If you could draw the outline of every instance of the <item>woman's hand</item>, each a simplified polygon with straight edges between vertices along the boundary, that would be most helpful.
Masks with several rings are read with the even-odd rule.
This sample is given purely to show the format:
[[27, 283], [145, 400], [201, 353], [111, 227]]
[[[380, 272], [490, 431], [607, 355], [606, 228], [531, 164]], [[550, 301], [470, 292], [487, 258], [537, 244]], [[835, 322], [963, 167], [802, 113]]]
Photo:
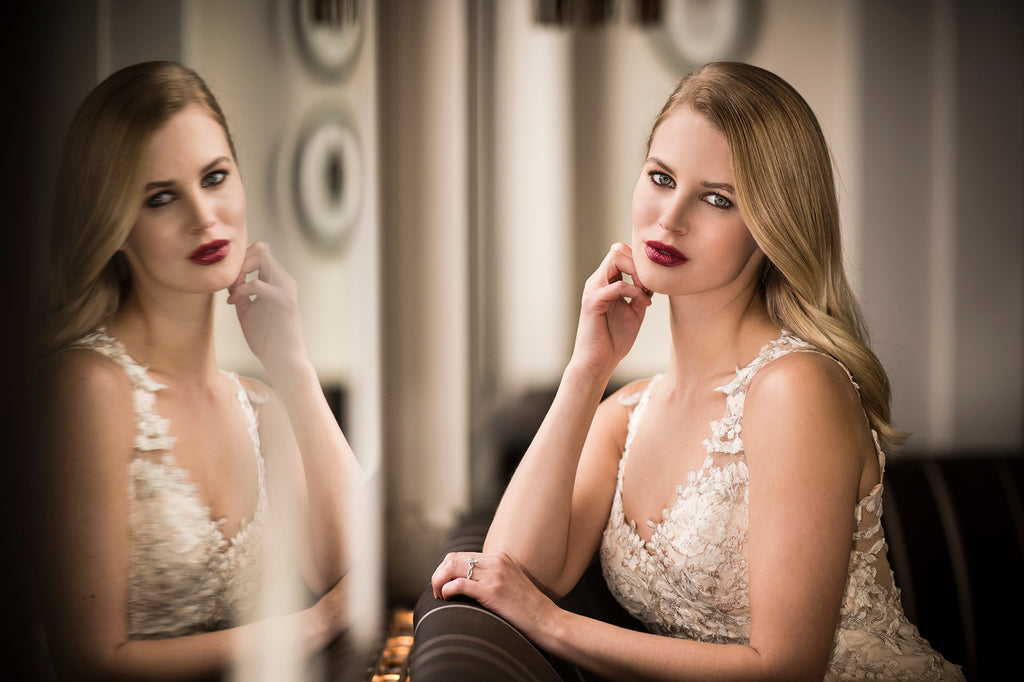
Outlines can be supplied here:
[[[291, 363], [304, 361], [306, 353], [298, 302], [296, 282], [273, 257], [267, 244], [263, 242], [256, 242], [248, 246], [241, 270], [229, 290], [228, 303], [235, 305], [242, 331], [251, 350], [273, 377], [277, 367], [290, 367]], [[247, 281], [247, 275], [255, 272], [258, 276]]]
[[[609, 372], [626, 356], [636, 338], [647, 308], [651, 303], [651, 292], [644, 288], [637, 275], [630, 246], [622, 243], [614, 243], [598, 269], [588, 279], [584, 288], [581, 311], [573, 355], [574, 360], [593, 370]], [[629, 275], [633, 283], [626, 282], [622, 275]]]
[[550, 625], [560, 610], [551, 600], [540, 591], [516, 562], [503, 552], [490, 554], [458, 552], [448, 554], [432, 575], [431, 584], [435, 598], [448, 599], [459, 594], [474, 599], [486, 608], [503, 617], [530, 639], [536, 641], [545, 627]]

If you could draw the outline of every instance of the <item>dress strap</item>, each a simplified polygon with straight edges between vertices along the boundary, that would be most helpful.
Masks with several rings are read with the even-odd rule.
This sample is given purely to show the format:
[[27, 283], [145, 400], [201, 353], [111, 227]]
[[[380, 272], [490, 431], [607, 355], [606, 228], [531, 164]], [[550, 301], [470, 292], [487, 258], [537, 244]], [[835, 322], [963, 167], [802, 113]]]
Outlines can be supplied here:
[[232, 380], [236, 388], [236, 398], [246, 418], [249, 435], [254, 447], [257, 463], [259, 492], [261, 496], [265, 495], [265, 465], [259, 435], [259, 422], [256, 407], [268, 401], [269, 396], [245, 387], [235, 372], [224, 370], [224, 374]]
[[620, 404], [631, 408], [628, 421], [626, 439], [623, 451], [622, 462], [626, 459], [636, 432], [636, 429], [642, 415], [650, 401], [653, 386], [665, 375], [656, 373], [650, 380], [645, 388], [641, 391], [626, 395], [620, 395], [617, 399]]
[[170, 450], [177, 440], [169, 434], [169, 419], [161, 418], [155, 411], [156, 392], [167, 387], [153, 379], [148, 372], [147, 367], [137, 362], [129, 355], [121, 342], [112, 336], [102, 327], [80, 338], [71, 347], [94, 350], [118, 363], [125, 371], [132, 385], [136, 427], [134, 446], [136, 451], [149, 451]]
[[759, 370], [779, 357], [795, 351], [815, 351], [815, 347], [783, 329], [777, 338], [765, 344], [754, 359], [744, 367], [737, 367], [735, 376], [729, 383], [718, 387], [714, 390], [726, 394], [726, 409], [723, 418], [711, 423], [712, 436], [703, 442], [709, 455], [716, 454], [736, 455], [744, 451], [741, 434], [743, 410], [747, 390], [753, 378]]

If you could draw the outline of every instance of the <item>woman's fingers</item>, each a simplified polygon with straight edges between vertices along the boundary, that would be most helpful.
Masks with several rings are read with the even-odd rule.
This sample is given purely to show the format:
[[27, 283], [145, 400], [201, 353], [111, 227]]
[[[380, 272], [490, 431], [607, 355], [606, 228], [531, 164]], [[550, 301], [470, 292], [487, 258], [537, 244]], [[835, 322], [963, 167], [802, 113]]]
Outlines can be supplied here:
[[624, 298], [650, 301], [650, 293], [641, 287], [625, 281], [621, 281], [613, 282], [589, 293], [594, 302], [600, 302], [611, 303]]
[[250, 273], [257, 272], [264, 254], [268, 253], [269, 250], [263, 242], [255, 242], [248, 245], [240, 269], [232, 286], [232, 289], [242, 284], [249, 279]]
[[599, 286], [622, 280], [623, 273], [632, 275], [634, 269], [632, 261], [631, 251], [627, 245], [620, 243], [614, 243], [606, 254], [601, 264], [594, 275]]
[[248, 248], [239, 273], [235, 281], [229, 288], [229, 303], [235, 304], [249, 302], [255, 297], [273, 295], [275, 291], [292, 292], [296, 289], [294, 279], [281, 267], [273, 256], [268, 245], [264, 242], [253, 242]]
[[249, 281], [258, 280], [267, 283], [275, 283], [283, 272], [271, 252], [268, 244], [264, 242], [254, 242], [248, 246], [239, 272], [234, 282], [230, 288], [232, 291]]
[[235, 281], [229, 288], [228, 303], [235, 306], [240, 325], [249, 347], [270, 373], [274, 373], [273, 367], [283, 369], [303, 361], [305, 350], [296, 283], [289, 273], [276, 262], [266, 242], [256, 242], [248, 246], [240, 271]]
[[624, 275], [628, 275], [635, 289], [626, 295], [631, 298], [637, 294], [644, 294], [649, 298], [652, 293], [643, 286], [638, 276], [630, 247], [624, 243], [618, 242], [612, 245], [599, 267], [587, 283], [593, 288], [601, 288], [621, 282], [625, 282]]
[[435, 598], [442, 598], [442, 589], [445, 583], [451, 580], [455, 577], [455, 569], [458, 559], [458, 554], [449, 552], [435, 570], [431, 578], [432, 591]]
[[479, 581], [488, 574], [492, 576], [501, 569], [502, 556], [477, 553], [455, 552], [447, 554], [431, 577], [432, 592], [436, 598], [446, 599], [456, 594], [462, 594], [476, 598], [479, 594]]
[[481, 605], [506, 619], [529, 636], [537, 631], [537, 624], [547, 619], [545, 615], [551, 609], [556, 608], [553, 602], [541, 592], [515, 560], [502, 552], [490, 554], [470, 553], [456, 553], [448, 555], [433, 576], [435, 598], [449, 599], [459, 594], [474, 599]]
[[438, 598], [446, 600], [459, 595], [475, 599], [479, 601], [482, 594], [482, 590], [478, 581], [463, 577], [452, 579], [443, 585], [441, 589], [441, 593]]

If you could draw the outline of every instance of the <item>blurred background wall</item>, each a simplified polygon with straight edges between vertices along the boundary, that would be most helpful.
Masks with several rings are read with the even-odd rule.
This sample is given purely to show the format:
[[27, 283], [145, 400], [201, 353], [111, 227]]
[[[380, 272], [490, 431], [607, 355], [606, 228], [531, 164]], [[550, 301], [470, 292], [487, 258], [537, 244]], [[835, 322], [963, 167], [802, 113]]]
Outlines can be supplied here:
[[[409, 603], [425, 588], [445, 533], [460, 511], [499, 494], [504, 482], [495, 443], [508, 407], [556, 384], [570, 353], [582, 284], [612, 242], [630, 238], [630, 201], [650, 124], [679, 77], [705, 58], [735, 57], [769, 68], [794, 84], [818, 114], [838, 166], [848, 269], [864, 306], [875, 349], [892, 377], [896, 425], [913, 433], [906, 450], [922, 454], [1019, 450], [1024, 442], [1024, 112], [1021, 8], [998, 0], [781, 0], [725, 4], [664, 1], [661, 23], [643, 23], [633, 1], [557, 3], [538, 0], [382, 0], [366, 1], [358, 57], [345, 74], [324, 78], [309, 69], [295, 31], [292, 0], [47, 2], [18, 10], [28, 29], [7, 46], [9, 69], [29, 64], [15, 82], [29, 106], [12, 109], [15, 124], [35, 134], [7, 141], [17, 164], [5, 168], [10, 214], [3, 227], [12, 253], [32, 253], [5, 272], [9, 290], [24, 291], [38, 252], [60, 141], [75, 106], [98, 79], [124, 62], [166, 54], [187, 61], [209, 79], [235, 129], [250, 200], [250, 231], [267, 241], [299, 281], [311, 348], [324, 380], [346, 387], [353, 441], [381, 492], [381, 518], [366, 517], [367, 566], [380, 567], [386, 601]], [[362, 205], [356, 225], [341, 250], [321, 249], [302, 229], [291, 175], [307, 126], [327, 107], [358, 130]], [[661, 370], [669, 357], [666, 306], [657, 300], [634, 348], [613, 379], [620, 383]], [[608, 9], [599, 21], [550, 21], [543, 8], [575, 5]], [[237, 336], [218, 339], [226, 364], [258, 374]], [[27, 302], [13, 311], [27, 323], [33, 312]]]

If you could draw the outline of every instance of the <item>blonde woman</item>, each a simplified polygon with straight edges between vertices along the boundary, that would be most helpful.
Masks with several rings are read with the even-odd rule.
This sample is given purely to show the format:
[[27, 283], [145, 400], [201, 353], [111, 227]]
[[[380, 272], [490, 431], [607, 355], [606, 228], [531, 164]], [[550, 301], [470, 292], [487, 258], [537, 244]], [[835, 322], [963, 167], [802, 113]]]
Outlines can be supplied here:
[[[257, 646], [272, 624], [296, 635], [306, 653], [316, 652], [338, 636], [346, 626], [344, 580], [346, 572], [344, 504], [359, 475], [357, 463], [326, 402], [305, 347], [294, 282], [262, 243], [247, 242], [246, 198], [228, 125], [213, 95], [196, 73], [172, 62], [149, 62], [122, 69], [97, 86], [78, 110], [68, 134], [55, 202], [53, 304], [45, 339], [42, 433], [44, 460], [40, 480], [45, 512], [42, 599], [54, 666], [63, 677], [189, 679], [225, 673], [237, 655]], [[257, 621], [267, 531], [283, 499], [296, 501], [303, 552], [297, 568], [318, 598], [307, 608]], [[273, 387], [219, 369], [214, 346], [214, 293], [226, 289], [252, 353], [262, 362]]]
[[[904, 615], [884, 550], [880, 521], [885, 450], [901, 441], [889, 420], [889, 388], [884, 370], [870, 349], [842, 267], [836, 196], [828, 148], [810, 107], [786, 82], [761, 68], [737, 63], [712, 63], [683, 78], [656, 120], [633, 196], [631, 244], [615, 244], [585, 286], [576, 342], [552, 407], [504, 494], [481, 552], [448, 554], [431, 579], [435, 596], [467, 595], [500, 614], [545, 650], [612, 680], [718, 680], [963, 679], [960, 671], [931, 649]], [[630, 384], [601, 403], [611, 372], [631, 347], [654, 293], [669, 298], [672, 344], [665, 374]], [[571, 590], [596, 552], [612, 594], [650, 633], [622, 629], [559, 609], [551, 600]]]

